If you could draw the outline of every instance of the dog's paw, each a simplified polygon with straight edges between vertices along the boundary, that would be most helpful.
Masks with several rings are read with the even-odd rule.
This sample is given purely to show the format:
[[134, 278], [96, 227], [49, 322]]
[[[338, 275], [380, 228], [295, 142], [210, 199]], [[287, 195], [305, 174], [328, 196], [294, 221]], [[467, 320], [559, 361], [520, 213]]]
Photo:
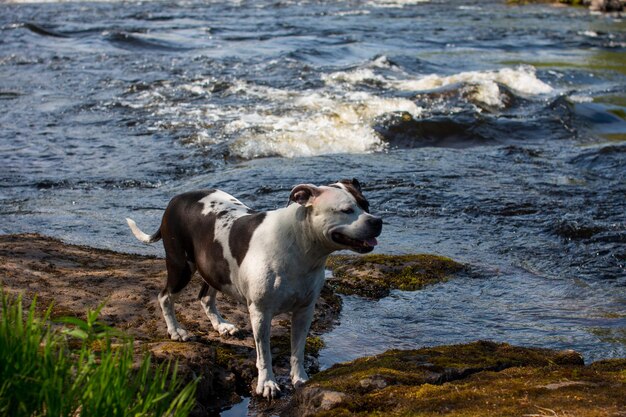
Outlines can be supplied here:
[[292, 383], [294, 388], [299, 388], [304, 385], [305, 382], [309, 380], [307, 379], [300, 378], [296, 379], [292, 379], [291, 382]]
[[308, 380], [308, 378], [292, 378], [292, 383], [295, 389], [299, 388], [305, 384]]
[[226, 336], [234, 336], [239, 333], [239, 329], [234, 325], [229, 323], [220, 323], [218, 326], [217, 330], [221, 336], [225, 337]]
[[309, 377], [303, 366], [292, 365], [292, 369], [290, 373], [290, 377], [293, 385], [296, 389], [302, 385], [307, 381], [308, 381]]
[[279, 395], [281, 391], [278, 385], [274, 380], [268, 380], [264, 382], [259, 381], [256, 390], [256, 394], [261, 396], [269, 400], [275, 398]]
[[190, 336], [186, 330], [180, 327], [169, 330], [168, 331], [168, 332], [172, 340], [179, 341], [185, 341], [189, 340]]

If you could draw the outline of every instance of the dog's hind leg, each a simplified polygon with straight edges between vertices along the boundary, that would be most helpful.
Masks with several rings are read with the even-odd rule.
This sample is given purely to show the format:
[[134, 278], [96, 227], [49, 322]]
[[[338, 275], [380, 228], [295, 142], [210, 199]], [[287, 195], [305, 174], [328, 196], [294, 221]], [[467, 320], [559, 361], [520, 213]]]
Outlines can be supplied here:
[[200, 302], [213, 327], [221, 336], [234, 335], [238, 333], [239, 329], [234, 325], [223, 319], [216, 306], [216, 302], [217, 290], [213, 287], [206, 283], [204, 283], [199, 295]]
[[158, 297], [158, 299], [167, 327], [167, 331], [172, 340], [185, 341], [189, 339], [189, 335], [185, 329], [179, 324], [176, 318], [174, 307], [175, 295], [169, 292], [166, 288], [161, 291]]
[[168, 333], [172, 340], [184, 341], [188, 340], [190, 336], [186, 330], [179, 324], [176, 318], [174, 306], [175, 302], [175, 295], [181, 291], [188, 283], [195, 270], [195, 265], [185, 258], [166, 256], [166, 263], [168, 275], [167, 286], [160, 293], [158, 299], [167, 327]]

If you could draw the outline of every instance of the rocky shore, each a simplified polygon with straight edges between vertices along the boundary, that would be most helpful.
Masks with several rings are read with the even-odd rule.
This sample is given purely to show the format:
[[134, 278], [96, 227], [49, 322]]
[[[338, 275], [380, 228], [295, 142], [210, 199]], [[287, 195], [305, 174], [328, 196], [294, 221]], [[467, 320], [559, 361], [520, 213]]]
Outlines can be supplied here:
[[[200, 289], [200, 280], [196, 277], [177, 299], [177, 313], [179, 321], [195, 336], [192, 341], [181, 343], [169, 340], [156, 297], [165, 281], [165, 260], [153, 257], [126, 254], [63, 243], [56, 239], [34, 234], [0, 235], [0, 282], [4, 291], [10, 294], [22, 293], [27, 306], [36, 296], [38, 309], [44, 310], [52, 303], [52, 317], [73, 316], [84, 318], [86, 310], [104, 304], [101, 314], [102, 321], [133, 336], [138, 356], [149, 351], [157, 361], [171, 358], [179, 361], [179, 371], [189, 379], [201, 375], [202, 379], [198, 386], [196, 415], [206, 415], [240, 401], [242, 395], [250, 395], [250, 388], [256, 375], [254, 343], [245, 307], [220, 295], [217, 306], [224, 316], [242, 330], [240, 338], [224, 339], [213, 329], [196, 299]], [[306, 357], [310, 373], [317, 370], [317, 351], [323, 346], [319, 335], [331, 327], [341, 308], [341, 299], [326, 287], [317, 305], [311, 335], [307, 340]], [[281, 384], [289, 394], [289, 316], [280, 314], [272, 322], [272, 342], [275, 370]]]
[[619, 12], [623, 11], [626, 4], [626, 0], [507, 0], [507, 3], [512, 4], [516, 4], [545, 3], [549, 3], [559, 5], [581, 6], [586, 7], [593, 11], [608, 12]]
[[[275, 317], [272, 327], [272, 342], [275, 370], [286, 395], [273, 403], [252, 399], [252, 406], [258, 415], [314, 416], [375, 415], [388, 414], [469, 416], [473, 415], [592, 416], [623, 415], [626, 408], [626, 359], [602, 361], [585, 366], [580, 355], [575, 352], [518, 347], [482, 341], [464, 345], [438, 347], [407, 351], [391, 350], [383, 354], [337, 365], [316, 374], [309, 383], [294, 393], [288, 382], [289, 316]], [[165, 279], [164, 261], [160, 258], [126, 254], [67, 244], [55, 239], [35, 234], [0, 235], [0, 281], [5, 292], [23, 294], [26, 301], [37, 297], [39, 308], [44, 309], [52, 304], [52, 317], [83, 316], [86, 310], [104, 303], [101, 320], [133, 336], [138, 355], [149, 351], [156, 360], [176, 359], [185, 378], [203, 377], [198, 387], [195, 415], [210, 415], [248, 396], [256, 373], [254, 346], [245, 308], [222, 296], [218, 301], [220, 311], [243, 331], [240, 338], [223, 339], [212, 329], [195, 299], [201, 284], [197, 278], [180, 296], [176, 306], [179, 319], [196, 337], [186, 344], [168, 340], [156, 297]], [[333, 272], [317, 305], [311, 336], [307, 339], [307, 360], [310, 373], [318, 372], [317, 353], [324, 345], [319, 335], [333, 327], [341, 309], [341, 299], [336, 293], [353, 294], [374, 299], [384, 297], [393, 289], [416, 290], [466, 272], [466, 267], [448, 258], [432, 255], [390, 255], [340, 256], [330, 258], [328, 266]]]
[[481, 341], [473, 343], [453, 346], [441, 346], [408, 351], [392, 350], [380, 355], [358, 359], [352, 362], [338, 365], [318, 374], [303, 388], [295, 394], [291, 416], [354, 416], [377, 415], [464, 416], [495, 415], [500, 416], [623, 416], [626, 409], [626, 359], [601, 361], [585, 366], [581, 356], [575, 352], [520, 347], [490, 342]]

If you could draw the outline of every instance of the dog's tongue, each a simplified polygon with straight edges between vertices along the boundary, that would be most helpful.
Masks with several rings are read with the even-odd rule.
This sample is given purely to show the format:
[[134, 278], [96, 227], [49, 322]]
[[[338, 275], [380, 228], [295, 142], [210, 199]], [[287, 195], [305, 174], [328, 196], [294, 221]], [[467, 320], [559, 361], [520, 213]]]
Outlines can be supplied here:
[[368, 246], [376, 246], [378, 242], [377, 242], [376, 238], [369, 238], [364, 241], [366, 242]]

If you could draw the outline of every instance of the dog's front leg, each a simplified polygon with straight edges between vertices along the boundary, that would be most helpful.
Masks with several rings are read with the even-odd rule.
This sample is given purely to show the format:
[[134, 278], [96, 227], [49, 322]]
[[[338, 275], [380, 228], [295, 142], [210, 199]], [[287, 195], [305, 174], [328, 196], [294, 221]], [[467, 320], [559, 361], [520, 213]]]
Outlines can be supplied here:
[[308, 380], [308, 375], [305, 370], [304, 365], [304, 354], [307, 335], [313, 318], [315, 303], [311, 303], [310, 305], [298, 310], [294, 311], [292, 315], [291, 336], [291, 356], [290, 360], [291, 368], [290, 374], [292, 383], [296, 388]]
[[270, 335], [272, 314], [257, 307], [252, 303], [249, 307], [249, 311], [254, 338], [256, 347], [257, 357], [258, 380], [256, 389], [256, 393], [268, 399], [275, 397], [279, 394], [280, 390], [273, 373], [270, 346]]

